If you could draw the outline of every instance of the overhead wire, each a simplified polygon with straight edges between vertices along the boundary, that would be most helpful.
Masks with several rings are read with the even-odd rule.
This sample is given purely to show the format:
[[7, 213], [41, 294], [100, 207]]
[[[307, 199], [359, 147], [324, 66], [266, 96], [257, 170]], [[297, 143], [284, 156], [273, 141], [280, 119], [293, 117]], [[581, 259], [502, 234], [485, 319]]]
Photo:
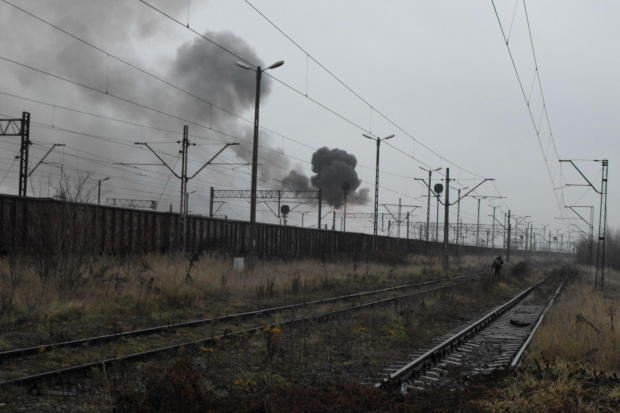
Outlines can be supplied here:
[[[537, 140], [544, 160], [547, 171], [551, 180], [552, 188], [556, 187], [557, 185], [550, 167], [549, 157], [544, 149], [540, 134], [541, 130], [540, 121], [537, 123], [534, 117], [530, 100], [528, 99], [521, 76], [517, 68], [515, 59], [509, 44], [509, 41], [504, 30], [501, 19], [494, 0], [491, 0], [494, 11], [508, 52], [520, 87], [524, 98], [531, 121], [535, 131]], [[535, 81], [533, 85], [537, 82], [541, 96], [542, 104], [541, 121], [544, 114], [550, 134], [550, 143], [552, 143], [555, 156], [555, 160], [559, 161], [559, 157], [551, 128], [551, 124], [548, 113], [543, 91], [542, 84], [534, 47], [534, 43], [529, 18], [526, 7], [525, 0], [523, 0], [523, 4], [524, 8], [532, 54], [534, 60], [535, 72]], [[564, 215], [564, 193], [559, 197], [554, 189], [553, 193], [557, 202], [560, 214]], [[560, 181], [563, 176], [560, 172]]]
[[[28, 65], [22, 64], [13, 60], [6, 58], [0, 56], [0, 59], [2, 59], [21, 66], [26, 67], [30, 69], [38, 72], [43, 73], [61, 80], [101, 93], [105, 93], [113, 97], [121, 100], [131, 104], [134, 104], [145, 109], [152, 110], [157, 113], [164, 114], [173, 118], [180, 120], [187, 121], [178, 117], [138, 103], [109, 93], [109, 91], [104, 92], [95, 88], [84, 85], [66, 78], [46, 72]], [[80, 39], [66, 31], [57, 27], [52, 25], [64, 33], [92, 47], [126, 64], [131, 67], [157, 79], [170, 86], [174, 88], [190, 95], [198, 99], [200, 98], [176, 86], [170, 82], [166, 81], [147, 72], [123, 60], [109, 54], [108, 52]], [[231, 51], [225, 48], [223, 48], [219, 45], [206, 37], [197, 32], [192, 30], [196, 34], [208, 41], [221, 48], [241, 60], [245, 61], [242, 57], [235, 54]], [[458, 165], [452, 163], [438, 154], [434, 152], [423, 144], [411, 136], [410, 136], [413, 140], [421, 145], [436, 155], [441, 159], [449, 163], [458, 167]], [[401, 153], [417, 161], [426, 166], [429, 166], [412, 156], [397, 148], [392, 145], [389, 145]], [[353, 124], [363, 130], [366, 130], [359, 126], [354, 123], [343, 117], [343, 116], [332, 111], [333, 113], [342, 118]], [[233, 113], [218, 107], [220, 109], [230, 114], [246, 121], [249, 121]], [[383, 114], [377, 111], [369, 104], [370, 109], [375, 111], [381, 116], [385, 117]], [[147, 5], [152, 8], [158, 10], [151, 5], [144, 1], [140, 0], [140, 2]], [[17, 7], [5, 0], [2, 1], [17, 8], [23, 11], [23, 9]], [[197, 124], [198, 126], [209, 129], [213, 130], [212, 128], [204, 125]], [[26, 12], [28, 14], [36, 18], [41, 21], [46, 22], [38, 17]], [[315, 149], [297, 141], [298, 144], [303, 145], [311, 149]], [[477, 175], [460, 167], [459, 168], [473, 175]], [[208, 104], [213, 105], [212, 103], [205, 100], [201, 99], [204, 102]], [[162, 13], [173, 20], [178, 22], [178, 21], [166, 14]], [[361, 99], [353, 90], [350, 91]], [[302, 162], [308, 162], [300, 159], [296, 159]], [[264, 128], [272, 133], [276, 132]], [[273, 78], [277, 81], [284, 84], [277, 79]], [[316, 63], [324, 67], [317, 61]], [[293, 88], [296, 92], [300, 93], [300, 92]], [[330, 111], [332, 110], [326, 107], [324, 107]], [[318, 102], [317, 102], [319, 105], [324, 106]], [[361, 100], [368, 104], [365, 100]], [[339, 81], [341, 79], [335, 78]], [[312, 60], [316, 61], [313, 57]], [[285, 84], [287, 87], [291, 87], [289, 86]], [[271, 149], [270, 147], [265, 149]], [[279, 134], [278, 134], [280, 136], [284, 136]], [[286, 137], [284, 138], [291, 139]], [[332, 73], [328, 71], [330, 74]]]
[[[371, 112], [374, 111], [393, 126], [417, 143], [442, 160], [467, 172], [475, 176], [480, 176], [452, 162], [430, 148], [403, 129], [366, 100], [314, 57], [295, 41], [270, 19], [253, 5], [249, 0], [244, 0], [245, 2], [279, 32], [289, 40], [294, 45], [313, 61], [335, 80], [352, 93], [356, 97], [370, 108]], [[274, 78], [277, 81], [282, 83], [286, 86], [315, 103], [330, 111], [332, 111], [319, 102], [296, 89]], [[411, 155], [399, 150], [400, 152], [413, 159], [425, 166], [430, 167], [429, 165]], [[370, 133], [367, 129], [355, 124], [359, 128], [364, 131]], [[394, 147], [391, 143], [390, 146]]]
[[[204, 102], [225, 112], [248, 122], [248, 120], [197, 96], [181, 88], [166, 80], [152, 74], [147, 71], [120, 58], [91, 43], [86, 41], [59, 27], [13, 4], [6, 0], [1, 0], [5, 3], [42, 22], [83, 43], [129, 66], [163, 83]], [[51, 76], [97, 92], [104, 93], [103, 91], [58, 75], [53, 74], [15, 61], [1, 56], [0, 58], [10, 62]], [[105, 93], [113, 97], [138, 106], [181, 120], [184, 120], [175, 116], [121, 97], [109, 92], [109, 87], [107, 87]], [[228, 49], [220, 45], [203, 35], [191, 29], [189, 30], [234, 56], [245, 61], [244, 59]], [[363, 130], [363, 128], [323, 105], [318, 102], [317, 103], [341, 118]], [[180, 22], [172, 17], [144, 1], [141, 2], [156, 10], [165, 16], [180, 24]], [[303, 144], [289, 138], [285, 137], [299, 144]], [[207, 126], [198, 124], [198, 126], [207, 128]], [[305, 146], [310, 148], [307, 144]]]
[[[297, 47], [335, 79], [378, 114], [394, 126], [400, 131], [420, 145], [444, 161], [459, 168], [475, 176], [481, 176], [466, 169], [450, 161], [431, 149], [407, 132], [365, 100], [357, 93], [314, 58], [294, 41], [250, 3], [246, 0], [246, 2], [279, 31]], [[370, 131], [320, 102], [315, 99], [308, 96], [300, 90], [288, 84], [268, 73], [264, 74], [284, 86], [314, 103], [325, 110], [361, 130], [370, 133]], [[179, 20], [173, 17], [144, 0], [137, 0], [140, 2], [185, 28], [205, 40], [244, 62], [255, 65], [255, 62], [250, 62], [204, 35], [188, 27]], [[406, 155], [426, 166], [424, 162], [411, 155]]]

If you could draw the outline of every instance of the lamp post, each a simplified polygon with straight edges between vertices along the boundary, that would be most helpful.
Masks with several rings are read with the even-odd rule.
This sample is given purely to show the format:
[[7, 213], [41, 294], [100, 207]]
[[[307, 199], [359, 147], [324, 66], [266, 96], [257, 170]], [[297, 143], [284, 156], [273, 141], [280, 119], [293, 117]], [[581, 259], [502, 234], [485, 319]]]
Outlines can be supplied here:
[[100, 204], [101, 190], [101, 183], [110, 179], [110, 177], [107, 177], [103, 179], [98, 179], [100, 180], [91, 177], [90, 179], [98, 182], [98, 204]]
[[252, 159], [251, 190], [250, 223], [250, 267], [253, 266], [255, 257], [256, 245], [256, 206], [257, 184], [257, 168], [258, 146], [259, 122], [260, 90], [260, 84], [263, 70], [272, 69], [282, 66], [285, 61], [279, 61], [269, 66], [265, 69], [261, 69], [261, 66], [253, 67], [238, 61], [235, 64], [241, 68], [248, 70], [252, 70], [256, 72], [256, 86], [255, 109], [253, 145]]
[[380, 144], [382, 140], [387, 140], [392, 138], [396, 135], [392, 134], [384, 138], [374, 137], [370, 135], [364, 133], [363, 136], [369, 139], [376, 141], [376, 165], [375, 188], [374, 210], [373, 229], [373, 251], [376, 247], [376, 240], [378, 229], [378, 202], [379, 178]]

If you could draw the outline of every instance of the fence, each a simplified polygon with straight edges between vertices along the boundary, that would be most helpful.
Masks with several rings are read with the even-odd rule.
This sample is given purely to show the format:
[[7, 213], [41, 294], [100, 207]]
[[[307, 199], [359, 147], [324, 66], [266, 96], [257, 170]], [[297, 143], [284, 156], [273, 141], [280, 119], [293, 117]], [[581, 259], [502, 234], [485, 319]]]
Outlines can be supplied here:
[[[104, 205], [74, 203], [47, 198], [30, 198], [8, 195], [0, 195], [0, 252], [30, 251], [71, 246], [71, 250], [123, 254], [142, 252], [164, 253], [184, 248], [189, 252], [204, 250], [221, 250], [232, 256], [245, 256], [249, 249], [250, 227], [248, 222], [189, 215], [184, 226], [182, 214], [133, 209]], [[312, 257], [317, 258], [332, 255], [371, 254], [373, 246], [373, 236], [369, 234], [342, 232], [321, 229], [293, 227], [269, 224], [257, 223], [256, 251], [259, 257]], [[443, 252], [443, 244], [412, 239], [378, 236], [376, 242], [377, 250], [395, 253], [419, 253], [439, 255]], [[449, 244], [450, 254], [479, 254], [491, 256], [501, 251], [497, 249]], [[527, 252], [538, 256], [544, 252]], [[511, 255], [525, 252], [511, 251]], [[186, 242], [182, 243], [185, 230]]]

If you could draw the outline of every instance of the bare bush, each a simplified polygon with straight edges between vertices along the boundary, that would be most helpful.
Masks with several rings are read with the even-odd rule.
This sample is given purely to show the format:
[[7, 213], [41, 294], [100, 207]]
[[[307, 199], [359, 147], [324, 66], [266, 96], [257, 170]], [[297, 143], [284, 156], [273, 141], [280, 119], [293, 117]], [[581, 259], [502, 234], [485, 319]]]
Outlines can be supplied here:
[[51, 277], [57, 278], [57, 284], [61, 291], [68, 292], [73, 291], [80, 284], [89, 257], [95, 249], [95, 245], [92, 235], [92, 218], [81, 204], [93, 198], [93, 187], [88, 185], [91, 173], [82, 173], [74, 181], [62, 171], [61, 180], [55, 188], [54, 198], [64, 202], [60, 204], [40, 209], [35, 216], [37, 224], [34, 228], [32, 251], [32, 256], [37, 274], [47, 284]]

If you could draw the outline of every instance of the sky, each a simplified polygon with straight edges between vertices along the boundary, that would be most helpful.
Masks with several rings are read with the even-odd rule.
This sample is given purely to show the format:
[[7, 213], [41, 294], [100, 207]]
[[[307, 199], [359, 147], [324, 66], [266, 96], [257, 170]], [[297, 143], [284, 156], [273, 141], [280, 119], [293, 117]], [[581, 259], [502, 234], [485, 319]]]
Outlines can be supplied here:
[[[102, 181], [102, 199], [156, 200], [160, 211], [179, 211], [181, 163], [179, 152], [185, 124], [189, 132], [189, 214], [209, 214], [210, 190], [250, 190], [256, 73], [236, 66], [235, 61], [264, 68], [282, 60], [284, 65], [264, 72], [261, 80], [258, 189], [323, 190], [322, 223], [330, 227], [336, 210], [336, 229], [343, 228], [344, 196], [341, 183], [348, 181], [347, 212], [372, 214], [374, 208], [377, 144], [362, 134], [377, 138], [394, 137], [380, 142], [379, 234], [406, 237], [405, 218], [409, 212], [410, 236], [418, 238], [427, 218], [427, 169], [434, 169], [431, 186], [444, 181], [450, 169], [450, 224], [459, 217], [465, 225], [492, 225], [494, 209], [499, 227], [510, 209], [513, 226], [530, 224], [539, 238], [550, 232], [566, 242], [598, 228], [603, 159], [609, 160], [607, 223], [610, 230], [618, 227], [615, 156], [620, 150], [618, 141], [620, 98], [620, 55], [615, 53], [620, 5], [614, 2], [548, 1], [394, 1], [157, 0], [81, 0], [0, 0], [0, 118], [18, 118], [26, 110], [32, 117], [28, 196], [55, 196], [63, 182], [92, 190]], [[0, 137], [0, 193], [18, 194], [18, 137]], [[286, 225], [317, 226], [317, 204], [310, 200], [285, 200], [290, 207]], [[215, 214], [237, 220], [249, 220], [249, 199], [214, 199]], [[281, 224], [276, 200], [257, 200], [257, 221]], [[348, 217], [346, 231], [373, 233], [372, 217]], [[431, 199], [430, 221], [437, 222], [436, 199]], [[403, 226], [397, 227], [399, 204]], [[38, 164], [54, 143], [58, 145]], [[457, 209], [458, 188], [463, 196]], [[476, 242], [469, 230], [467, 242]], [[444, 222], [442, 205], [438, 222]]]

